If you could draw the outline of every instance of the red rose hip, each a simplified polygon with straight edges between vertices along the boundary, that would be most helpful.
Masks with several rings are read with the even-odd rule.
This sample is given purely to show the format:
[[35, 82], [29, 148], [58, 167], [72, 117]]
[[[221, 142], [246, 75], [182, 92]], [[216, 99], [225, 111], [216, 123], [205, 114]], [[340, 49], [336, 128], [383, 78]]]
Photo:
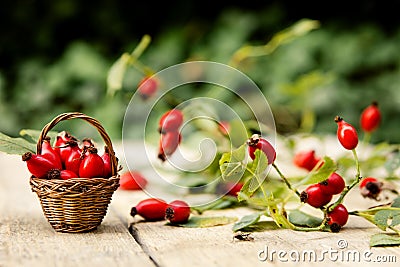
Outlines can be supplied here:
[[326, 194], [334, 195], [339, 194], [344, 190], [345, 186], [345, 182], [343, 178], [338, 174], [334, 172], [335, 173], [332, 173], [328, 179], [320, 183], [322, 191]]
[[350, 124], [344, 121], [342, 117], [336, 116], [335, 118], [335, 122], [336, 122], [338, 127], [337, 132], [337, 137], [339, 141], [344, 148], [348, 150], [352, 150], [356, 148], [358, 144], [358, 135], [356, 129]]
[[268, 164], [272, 164], [275, 161], [276, 157], [276, 152], [274, 147], [268, 141], [257, 134], [254, 134], [252, 137], [247, 140], [249, 156], [254, 160], [255, 156], [254, 152], [258, 149], [264, 152], [268, 159]]
[[79, 170], [79, 177], [86, 178], [103, 177], [104, 171], [104, 163], [102, 159], [97, 153], [97, 149], [95, 148], [90, 148], [88, 149], [89, 155], [85, 156], [80, 165]]
[[295, 154], [293, 161], [294, 165], [296, 165], [296, 166], [307, 170], [310, 171], [315, 167], [320, 160], [320, 158], [315, 156], [315, 150], [310, 150], [306, 151], [301, 151]]
[[168, 205], [164, 200], [155, 198], [148, 198], [150, 199], [145, 199], [139, 202], [136, 206], [131, 208], [131, 210], [130, 215], [133, 217], [137, 215], [139, 215], [148, 221], [157, 221], [164, 220], [165, 216], [165, 212], [167, 208]]
[[328, 225], [329, 225], [332, 232], [339, 232], [342, 227], [343, 226], [347, 223], [349, 215], [347, 210], [345, 206], [342, 204], [338, 204], [332, 211], [327, 214], [327, 219]]
[[26, 162], [27, 163], [27, 167], [30, 173], [34, 176], [38, 178], [47, 178], [47, 175], [49, 171], [53, 169], [57, 169], [53, 162], [52, 162], [47, 158], [42, 155], [40, 155], [34, 154], [30, 152], [27, 152], [22, 155], [22, 160]]
[[160, 133], [165, 133], [173, 131], [178, 131], [183, 122], [183, 114], [180, 110], [176, 109], [173, 109], [163, 114], [159, 122], [159, 128], [158, 128]]
[[154, 95], [157, 90], [158, 84], [157, 80], [153, 78], [146, 76], [139, 82], [138, 88], [138, 92], [142, 99], [145, 100], [149, 98]]
[[148, 183], [146, 178], [140, 173], [136, 171], [129, 171], [122, 174], [121, 173], [119, 184], [120, 182], [120, 186], [119, 188], [123, 190], [140, 190], [144, 188], [147, 184]]
[[301, 193], [300, 197], [301, 201], [302, 202], [307, 203], [312, 206], [316, 208], [320, 208], [324, 206], [330, 202], [332, 198], [332, 196], [333, 195], [324, 193], [321, 185], [319, 184], [313, 184], [309, 186]]
[[360, 117], [360, 124], [363, 131], [368, 132], [372, 132], [377, 129], [381, 121], [381, 113], [378, 107], [378, 103], [377, 102], [373, 102], [373, 103], [363, 110], [363, 111]]
[[172, 224], [179, 224], [186, 223], [188, 220], [190, 216], [190, 206], [185, 201], [179, 200], [175, 200], [168, 204], [168, 206], [165, 211], [165, 218]]

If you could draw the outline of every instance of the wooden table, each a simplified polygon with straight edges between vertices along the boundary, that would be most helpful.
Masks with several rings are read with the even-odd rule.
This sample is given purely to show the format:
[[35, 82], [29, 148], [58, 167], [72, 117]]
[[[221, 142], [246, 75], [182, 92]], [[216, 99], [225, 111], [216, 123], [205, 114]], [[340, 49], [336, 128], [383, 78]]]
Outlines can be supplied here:
[[[168, 226], [163, 222], [140, 222], [129, 215], [131, 207], [148, 196], [142, 192], [117, 190], [113, 196], [108, 212], [98, 229], [89, 233], [75, 234], [55, 232], [45, 218], [36, 195], [31, 191], [28, 180], [29, 174], [19, 156], [12, 156], [0, 153], [0, 266], [169, 266], [173, 267], [182, 266], [293, 266], [354, 266], [360, 264], [367, 266], [379, 265], [374, 260], [378, 256], [390, 256], [392, 261], [400, 262], [400, 247], [382, 248], [369, 248], [369, 237], [374, 233], [378, 233], [377, 228], [358, 218], [352, 218], [343, 230], [337, 234], [315, 232], [311, 233], [299, 232], [284, 229], [251, 233], [254, 241], [241, 241], [233, 239], [232, 224], [207, 228], [185, 228]], [[372, 251], [371, 262], [346, 260], [330, 260], [327, 254], [323, 262], [310, 262], [306, 260], [298, 262], [292, 262], [289, 257], [289, 253], [304, 252], [311, 249], [319, 255], [324, 250], [337, 250], [339, 253], [353, 251], [361, 252]], [[244, 208], [210, 211], [204, 215], [225, 215], [241, 217], [254, 211]], [[282, 259], [278, 259], [277, 251], [273, 260], [260, 261], [258, 257], [265, 257], [264, 251], [267, 247], [269, 252], [283, 250]], [[345, 240], [349, 246], [341, 250], [338, 246], [338, 240]], [[356, 195], [352, 199], [357, 203], [347, 202], [348, 207], [361, 204]], [[399, 263], [387, 263], [386, 266], [395, 266]]]

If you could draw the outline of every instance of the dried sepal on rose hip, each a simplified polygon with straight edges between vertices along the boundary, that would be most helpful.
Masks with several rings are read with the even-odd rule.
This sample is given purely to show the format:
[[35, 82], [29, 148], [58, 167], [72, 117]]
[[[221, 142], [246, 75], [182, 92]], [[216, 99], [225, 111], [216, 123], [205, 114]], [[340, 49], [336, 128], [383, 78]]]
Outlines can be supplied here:
[[164, 220], [165, 218], [165, 212], [168, 205], [164, 200], [157, 198], [150, 198], [142, 200], [137, 204], [137, 205], [131, 208], [130, 216], [134, 217], [137, 215], [139, 215], [148, 221], [157, 221]]
[[40, 155], [34, 154], [30, 152], [27, 152], [22, 155], [22, 160], [27, 163], [27, 167], [29, 171], [34, 177], [48, 179], [47, 175], [50, 170], [57, 169], [57, 168], [52, 161], [42, 155]]
[[361, 195], [365, 198], [369, 198], [377, 200], [379, 200], [379, 196], [382, 190], [384, 184], [377, 179], [373, 177], [366, 177], [361, 180], [359, 186]]
[[327, 213], [327, 221], [330, 228], [332, 232], [339, 232], [342, 227], [347, 223], [349, 215], [347, 210], [345, 206], [342, 204], [338, 204], [332, 211]]
[[338, 127], [337, 132], [337, 137], [339, 141], [344, 148], [348, 150], [352, 150], [356, 148], [358, 144], [358, 135], [356, 130], [353, 125], [352, 125], [348, 123], [342, 118], [338, 116], [335, 117], [335, 123], [336, 121]]
[[308, 186], [305, 190], [301, 192], [300, 197], [301, 202], [307, 203], [311, 206], [316, 208], [320, 208], [324, 206], [330, 202], [332, 198], [332, 194], [328, 194], [323, 191], [321, 184], [313, 184]]
[[171, 202], [170, 202], [167, 207], [165, 211], [165, 219], [166, 219], [172, 224], [182, 224], [187, 222], [190, 216], [191, 210], [189, 204], [184, 201], [180, 200], [175, 200]]
[[275, 161], [276, 157], [276, 153], [275, 149], [271, 144], [271, 143], [257, 134], [253, 134], [246, 142], [248, 146], [248, 152], [250, 157], [254, 160], [255, 158], [255, 151], [257, 150], [261, 150], [266, 156], [268, 160], [268, 164], [272, 164]]
[[59, 179], [66, 180], [74, 178], [78, 178], [78, 175], [72, 171], [68, 170], [63, 170], [53, 169], [49, 171], [47, 175], [48, 179]]
[[321, 187], [322, 191], [326, 194], [333, 195], [339, 194], [344, 190], [345, 186], [345, 182], [343, 178], [338, 174], [334, 172], [334, 173], [331, 174], [327, 180], [320, 182]]

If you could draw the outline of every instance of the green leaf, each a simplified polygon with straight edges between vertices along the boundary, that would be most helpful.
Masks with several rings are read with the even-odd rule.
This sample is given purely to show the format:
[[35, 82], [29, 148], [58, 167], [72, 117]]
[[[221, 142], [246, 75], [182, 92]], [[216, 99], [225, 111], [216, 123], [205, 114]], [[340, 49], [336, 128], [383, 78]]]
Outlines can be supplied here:
[[241, 229], [239, 229], [243, 232], [263, 232], [269, 230], [273, 230], [280, 229], [274, 221], [259, 221], [255, 223]]
[[[329, 157], [325, 156], [321, 162], [315, 166], [313, 170], [303, 179], [294, 187], [296, 187], [300, 185], [305, 185], [318, 183], [323, 181], [329, 178], [330, 175], [337, 170], [337, 166], [333, 160]], [[323, 165], [319, 168], [318, 167], [323, 161]]]
[[389, 174], [393, 174], [400, 166], [400, 153], [398, 150], [397, 152], [393, 152], [393, 153], [389, 159], [388, 158], [384, 165], [385, 168]]
[[317, 227], [317, 226], [321, 225], [322, 221], [322, 219], [308, 214], [303, 212], [303, 211], [298, 210], [294, 210], [289, 213], [289, 217], [288, 218], [291, 223], [297, 226]]
[[123, 54], [111, 67], [109, 70], [107, 78], [107, 94], [108, 94], [112, 96], [116, 93], [115, 92], [121, 89], [126, 71], [128, 66], [129, 55], [127, 54]]
[[376, 234], [372, 236], [371, 237], [370, 242], [370, 246], [373, 247], [378, 247], [395, 246], [399, 246], [400, 244], [400, 236], [398, 235], [380, 234]]
[[238, 180], [242, 177], [245, 170], [245, 165], [241, 162], [245, 159], [246, 153], [245, 145], [243, 145], [238, 148], [237, 149], [230, 152], [227, 152], [222, 155], [221, 158], [219, 162], [221, 174], [223, 179], [228, 180], [226, 179], [234, 180]]
[[[40, 134], [41, 136], [41, 131], [32, 129], [22, 129], [19, 133], [20, 135], [26, 139], [31, 140], [32, 140], [33, 143], [36, 143], [39, 138]], [[54, 131], [50, 131], [46, 134], [54, 141], [56, 139], [58, 132]]]
[[260, 150], [256, 150], [254, 154], [255, 154], [255, 157], [253, 161], [250, 166], [249, 171], [251, 173], [251, 177], [246, 181], [238, 195], [238, 200], [241, 201], [246, 200], [251, 196], [252, 196], [255, 191], [261, 186], [266, 176], [266, 171], [268, 167], [268, 160], [266, 155]]
[[263, 213], [256, 213], [248, 215], [242, 217], [240, 221], [236, 222], [233, 226], [232, 230], [236, 232], [242, 229], [250, 226], [258, 222], [259, 221], [262, 214]]
[[188, 221], [187, 223], [181, 224], [174, 224], [174, 226], [179, 226], [189, 228], [205, 228], [224, 225], [232, 223], [237, 221], [238, 219], [235, 217], [219, 216], [211, 217], [195, 216], [191, 216]]
[[36, 145], [22, 138], [18, 137], [19, 138], [14, 138], [6, 135], [0, 132], [0, 151], [4, 152], [8, 154], [21, 155], [25, 153], [25, 152], [29, 152], [36, 153]]
[[391, 205], [391, 207], [400, 208], [400, 197], [398, 197], [394, 199]]
[[388, 227], [392, 227], [396, 226], [400, 224], [400, 210], [397, 210], [387, 209], [385, 210], [381, 210], [376, 213], [374, 217], [375, 222], [377, 226], [384, 230]]

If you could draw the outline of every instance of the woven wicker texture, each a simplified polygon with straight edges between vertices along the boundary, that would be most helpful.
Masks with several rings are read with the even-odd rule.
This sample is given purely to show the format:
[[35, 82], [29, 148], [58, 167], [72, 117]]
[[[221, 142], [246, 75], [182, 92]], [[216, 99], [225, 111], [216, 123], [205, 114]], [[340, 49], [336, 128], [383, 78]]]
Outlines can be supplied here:
[[41, 179], [34, 177], [30, 177], [30, 184], [32, 191], [36, 193], [40, 201], [45, 216], [53, 228], [58, 232], [67, 232], [72, 233], [92, 231], [100, 225], [106, 213], [114, 191], [119, 187], [118, 162], [109, 136], [101, 125], [97, 120], [82, 113], [75, 112], [61, 114], [55, 118], [42, 129], [37, 145], [37, 154], [40, 154], [41, 150], [42, 142], [50, 130], [61, 121], [73, 119], [81, 119], [91, 124], [97, 129], [110, 153], [112, 178], [75, 178], [67, 180], [50, 179]]

